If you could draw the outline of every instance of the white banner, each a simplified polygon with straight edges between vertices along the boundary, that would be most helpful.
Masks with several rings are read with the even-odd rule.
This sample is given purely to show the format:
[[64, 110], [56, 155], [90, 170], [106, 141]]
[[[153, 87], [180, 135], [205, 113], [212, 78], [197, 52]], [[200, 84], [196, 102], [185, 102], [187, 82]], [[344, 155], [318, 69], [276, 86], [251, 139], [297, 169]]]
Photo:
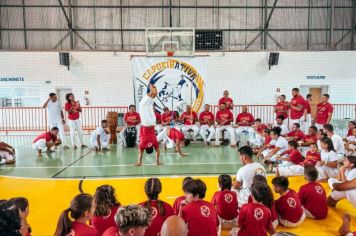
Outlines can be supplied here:
[[148, 90], [148, 84], [151, 83], [157, 87], [158, 93], [155, 101], [156, 109], [161, 112], [165, 106], [172, 110], [182, 113], [185, 109], [186, 105], [191, 105], [194, 111], [199, 112], [202, 108], [204, 104], [206, 73], [206, 68], [208, 60], [208, 57], [189, 58], [166, 58], [136, 57], [132, 59], [132, 63], [135, 94], [135, 101], [137, 107], [143, 96], [147, 94]]

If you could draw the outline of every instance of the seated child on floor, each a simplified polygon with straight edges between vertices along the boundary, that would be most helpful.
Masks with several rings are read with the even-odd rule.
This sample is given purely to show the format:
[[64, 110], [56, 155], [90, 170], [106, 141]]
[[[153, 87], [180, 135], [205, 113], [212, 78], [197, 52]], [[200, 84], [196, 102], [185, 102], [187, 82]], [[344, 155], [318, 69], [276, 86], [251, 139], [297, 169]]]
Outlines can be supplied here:
[[[288, 142], [288, 149], [277, 157], [277, 168], [272, 171], [276, 172], [279, 171], [279, 175], [287, 176], [292, 175], [303, 174], [299, 172], [304, 168], [299, 164], [303, 162], [303, 158], [301, 154], [297, 148], [298, 148], [298, 146], [297, 142], [293, 140]], [[270, 166], [271, 170], [272, 168], [272, 163]]]
[[329, 178], [333, 178], [337, 176], [338, 174], [338, 157], [334, 149], [333, 143], [331, 139], [327, 137], [325, 137], [320, 140], [321, 148], [322, 148], [321, 155], [321, 161], [318, 162], [316, 166], [317, 169], [319, 174], [319, 180], [325, 181]]

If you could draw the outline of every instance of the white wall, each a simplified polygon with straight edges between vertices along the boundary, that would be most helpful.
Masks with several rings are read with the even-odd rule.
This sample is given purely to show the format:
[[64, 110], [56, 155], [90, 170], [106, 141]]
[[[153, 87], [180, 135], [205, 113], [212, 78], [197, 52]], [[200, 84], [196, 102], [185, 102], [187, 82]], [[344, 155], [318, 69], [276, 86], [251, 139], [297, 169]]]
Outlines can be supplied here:
[[[268, 52], [245, 52], [211, 53], [207, 69], [206, 88], [206, 102], [216, 104], [218, 99], [222, 94], [223, 90], [228, 89], [236, 104], [271, 104], [275, 102], [276, 89], [280, 87], [280, 94], [285, 93], [289, 99], [292, 87], [298, 87], [302, 85], [328, 85], [332, 103], [356, 103], [355, 89], [356, 85], [356, 51], [335, 51], [333, 52], [280, 52], [279, 64], [268, 71]], [[24, 77], [24, 82], [12, 82], [0, 81], [0, 87], [11, 87], [34, 86], [40, 88], [40, 95], [43, 101], [47, 98], [48, 93], [60, 88], [71, 88], [80, 100], [87, 96], [90, 100], [91, 106], [128, 105], [133, 103], [133, 86], [130, 56], [134, 53], [92, 52], [71, 52], [71, 64], [69, 72], [65, 66], [60, 66], [58, 52], [0, 52], [0, 78], [7, 77]], [[325, 76], [326, 80], [310, 80], [305, 77], [315, 75]], [[85, 95], [85, 91], [89, 91], [89, 95]], [[46, 81], [52, 81], [48, 85]]]

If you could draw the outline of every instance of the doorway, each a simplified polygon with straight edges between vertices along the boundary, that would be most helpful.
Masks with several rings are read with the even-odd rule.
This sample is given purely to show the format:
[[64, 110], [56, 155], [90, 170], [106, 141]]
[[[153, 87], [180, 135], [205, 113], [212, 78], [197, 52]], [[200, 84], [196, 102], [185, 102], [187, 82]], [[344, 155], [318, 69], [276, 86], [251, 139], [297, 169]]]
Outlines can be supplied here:
[[310, 103], [311, 108], [311, 112], [312, 116], [315, 114], [316, 110], [317, 104], [321, 102], [322, 93], [323, 94], [328, 93], [328, 85], [313, 86], [307, 85], [302, 85], [301, 87], [300, 85], [301, 94], [306, 98], [307, 93], [312, 95], [312, 100]]
[[59, 100], [60, 104], [62, 108], [64, 107], [66, 102], [66, 97], [65, 99], [66, 94], [71, 93], [72, 93], [72, 89], [68, 88], [59, 88], [58, 90], [57, 88], [57, 92], [58, 96], [57, 96]]

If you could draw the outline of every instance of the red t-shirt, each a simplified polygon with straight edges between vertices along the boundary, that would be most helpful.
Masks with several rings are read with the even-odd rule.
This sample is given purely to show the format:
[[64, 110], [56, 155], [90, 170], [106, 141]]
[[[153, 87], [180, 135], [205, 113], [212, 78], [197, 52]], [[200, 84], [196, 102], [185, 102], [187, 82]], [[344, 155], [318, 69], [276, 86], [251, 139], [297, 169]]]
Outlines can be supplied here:
[[286, 195], [282, 196], [275, 202], [276, 208], [276, 210], [280, 217], [285, 220], [288, 220], [289, 222], [296, 223], [300, 220], [304, 212], [298, 195], [294, 190], [289, 189], [289, 190]]
[[188, 236], [217, 236], [217, 229], [219, 222], [215, 208], [212, 204], [203, 200], [198, 200], [189, 203], [181, 209], [181, 216], [188, 225]]
[[184, 206], [186, 204], [182, 204], [182, 200], [183, 201], [185, 200], [185, 196], [181, 196], [177, 198], [176, 198], [175, 202], [174, 200], [173, 209], [174, 215], [179, 215], [179, 212], [180, 208]]
[[133, 126], [137, 125], [141, 122], [139, 113], [135, 112], [129, 112], [125, 114], [124, 119], [128, 126]]
[[201, 125], [207, 124], [208, 123], [209, 125], [213, 125], [214, 123], [214, 116], [212, 112], [208, 111], [209, 112], [204, 111], [200, 113], [199, 117], [199, 121]]
[[300, 201], [304, 208], [308, 210], [315, 218], [316, 219], [323, 219], [327, 217], [328, 210], [325, 190], [324, 189], [319, 183], [315, 182], [310, 182], [300, 187], [298, 195], [299, 195]]
[[148, 127], [146, 126], [141, 126], [140, 129], [140, 142], [139, 147], [141, 151], [146, 149], [147, 148], [152, 146], [155, 149], [159, 147], [156, 134], [155, 135], [155, 130], [153, 126]]
[[196, 113], [192, 111], [193, 112], [187, 113], [188, 112], [183, 112], [180, 119], [184, 122], [184, 125], [191, 125], [195, 123], [195, 122], [198, 118]]
[[100, 236], [100, 235], [97, 230], [93, 227], [89, 226], [86, 224], [81, 223], [74, 221], [76, 222], [72, 222], [72, 229], [75, 233], [75, 236]]
[[[79, 119], [79, 117], [80, 115], [78, 110], [80, 109], [80, 104], [76, 102], [75, 101], [73, 106], [71, 103], [67, 102], [65, 105], [65, 111], [67, 111], [68, 113], [68, 119], [71, 120], [75, 120]], [[72, 107], [72, 106], [74, 107], [71, 113], [70, 114], [69, 111]]]
[[33, 143], [35, 143], [39, 140], [41, 139], [45, 139], [47, 143], [48, 142], [51, 142], [49, 141], [55, 142], [57, 141], [57, 137], [52, 135], [51, 132], [48, 131], [48, 132], [43, 133], [37, 136], [33, 141]]
[[300, 150], [295, 149], [291, 149], [284, 152], [289, 155], [290, 161], [294, 163], [295, 164], [299, 164], [299, 163], [303, 162], [303, 158], [300, 152], [298, 151]]
[[266, 128], [268, 128], [265, 124], [261, 124], [260, 126], [256, 128], [256, 131], [261, 134]]
[[225, 191], [216, 191], [214, 195], [211, 202], [215, 207], [217, 211], [218, 216], [225, 220], [231, 220], [235, 219], [238, 215], [238, 208], [237, 197], [236, 192], [227, 190], [223, 190]]
[[156, 122], [157, 124], [161, 124], [161, 114], [157, 112], [155, 112]]
[[111, 227], [107, 229], [101, 236], [119, 236], [119, 232], [118, 227]]
[[241, 206], [238, 222], [240, 229], [237, 236], [264, 236], [268, 235], [268, 230], [273, 230], [272, 222], [272, 218], [270, 210], [262, 204], [256, 203], [248, 203]]
[[314, 135], [305, 135], [302, 140], [304, 141], [302, 142], [313, 143], [317, 143], [317, 136], [316, 134]]
[[271, 136], [266, 136], [265, 138], [264, 145], [268, 145], [271, 141], [272, 140]]
[[[159, 212], [158, 202], [154, 200], [150, 200], [151, 214], [151, 222], [148, 228], [146, 229], [145, 236], [157, 236], [160, 231], [162, 226], [164, 222], [169, 216], [173, 215], [173, 210], [171, 206], [167, 203], [163, 201], [159, 201], [163, 204], [164, 211], [164, 215], [161, 215]], [[140, 205], [146, 207], [146, 202], [142, 202], [144, 203], [140, 203]]]
[[291, 101], [291, 105], [296, 106], [302, 106], [302, 109], [299, 111], [295, 110], [292, 108], [290, 108], [290, 118], [293, 119], [297, 119], [301, 118], [304, 114], [305, 101], [304, 99], [300, 94], [299, 96], [293, 97]]
[[304, 108], [307, 112], [307, 114], [311, 114], [311, 107], [309, 102], [306, 98], [305, 101], [305, 107]]
[[90, 222], [91, 222], [91, 225], [97, 230], [99, 235], [103, 234], [108, 228], [112, 227], [116, 227], [117, 230], [118, 228], [118, 227], [115, 221], [115, 214], [117, 213], [119, 206], [113, 206], [109, 214], [106, 216], [93, 216], [93, 217]]
[[254, 122], [254, 118], [252, 114], [250, 113], [239, 113], [236, 118], [236, 124], [237, 124], [241, 126], [249, 126]]
[[[274, 200], [270, 209], [269, 207], [269, 209], [271, 213], [272, 218], [272, 222], [276, 220], [278, 220], [278, 215], [276, 211], [275, 202]], [[253, 199], [251, 195], [250, 195], [248, 199], [248, 203], [253, 203]]]
[[226, 107], [229, 111], [231, 109], [230, 105], [233, 104], [233, 99], [232, 99], [228, 97], [227, 98], [223, 97], [219, 99], [219, 101], [218, 105], [220, 105], [224, 103], [226, 103]]
[[183, 141], [184, 139], [184, 134], [180, 131], [175, 128], [171, 128], [169, 132], [169, 133], [168, 137], [174, 141], [176, 142], [179, 141]]
[[166, 122], [170, 123], [175, 117], [176, 119], [175, 114], [173, 111], [170, 111], [169, 114], [163, 113], [161, 115], [161, 120], [162, 124], [163, 122], [168, 123]]
[[353, 128], [350, 128], [349, 130], [348, 128], [347, 137], [352, 136], [353, 136], [353, 131], [352, 133]]
[[292, 131], [287, 134], [287, 137], [293, 137], [295, 141], [299, 141], [303, 139], [305, 135], [301, 130], [297, 130], [299, 131]]
[[312, 151], [308, 151], [305, 157], [305, 159], [303, 163], [303, 165], [312, 165], [314, 166], [318, 163], [317, 162], [321, 160], [320, 155], [321, 154], [317, 152], [315, 153], [310, 152]]
[[288, 118], [288, 109], [289, 111], [288, 103], [286, 102], [279, 102], [275, 105], [276, 113], [276, 117], [277, 117], [281, 115], [285, 118], [284, 119]]
[[222, 124], [225, 120], [226, 122], [223, 124], [226, 125], [230, 125], [233, 120], [233, 115], [231, 111], [229, 110], [221, 111], [220, 109], [216, 114], [216, 120], [218, 124]]
[[320, 103], [317, 105], [317, 109], [316, 122], [317, 124], [321, 124], [323, 125], [327, 123], [328, 115], [329, 113], [333, 113], [333, 106], [329, 103]]

